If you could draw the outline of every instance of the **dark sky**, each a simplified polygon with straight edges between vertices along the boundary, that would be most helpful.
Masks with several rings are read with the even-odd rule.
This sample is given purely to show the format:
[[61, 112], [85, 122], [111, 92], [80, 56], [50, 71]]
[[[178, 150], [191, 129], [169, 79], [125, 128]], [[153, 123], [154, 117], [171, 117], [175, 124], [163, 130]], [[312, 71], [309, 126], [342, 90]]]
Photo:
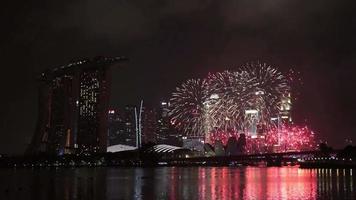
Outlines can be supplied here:
[[22, 153], [31, 139], [37, 118], [37, 91], [35, 78], [42, 70], [64, 64], [72, 60], [97, 56], [115, 56], [126, 55], [131, 61], [114, 69], [112, 76], [112, 92], [111, 105], [116, 106], [135, 103], [142, 98], [149, 104], [155, 105], [186, 78], [201, 77], [212, 71], [231, 69], [247, 62], [259, 60], [284, 70], [291, 68], [301, 72], [304, 84], [300, 91], [299, 100], [295, 104], [295, 121], [302, 123], [306, 123], [316, 132], [334, 146], [342, 146], [344, 138], [353, 138], [356, 142], [356, 38], [355, 1], [318, 0], [310, 1], [291, 0], [255, 1], [247, 0], [243, 1], [163, 0], [154, 1], [130, 0], [90, 0], [40, 1], [29, 0], [2, 5], [1, 20], [1, 70], [0, 87], [1, 91], [0, 146], [0, 153]]

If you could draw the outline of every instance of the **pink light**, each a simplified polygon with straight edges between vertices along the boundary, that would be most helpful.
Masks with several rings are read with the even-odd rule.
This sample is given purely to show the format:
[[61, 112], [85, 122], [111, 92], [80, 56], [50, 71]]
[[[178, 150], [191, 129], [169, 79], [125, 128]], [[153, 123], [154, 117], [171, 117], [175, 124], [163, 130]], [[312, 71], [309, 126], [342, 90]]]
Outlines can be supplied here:
[[[307, 127], [303, 127], [294, 125], [285, 125], [279, 129], [275, 128], [271, 128], [264, 133], [255, 137], [250, 137], [246, 136], [246, 144], [245, 148], [247, 154], [265, 153], [272, 152], [304, 151], [315, 150], [317, 146], [316, 140], [314, 132]], [[239, 137], [239, 133], [232, 131], [216, 131], [210, 134], [210, 140], [214, 146], [216, 141], [221, 141], [225, 146], [230, 137], [235, 137], [237, 140]]]

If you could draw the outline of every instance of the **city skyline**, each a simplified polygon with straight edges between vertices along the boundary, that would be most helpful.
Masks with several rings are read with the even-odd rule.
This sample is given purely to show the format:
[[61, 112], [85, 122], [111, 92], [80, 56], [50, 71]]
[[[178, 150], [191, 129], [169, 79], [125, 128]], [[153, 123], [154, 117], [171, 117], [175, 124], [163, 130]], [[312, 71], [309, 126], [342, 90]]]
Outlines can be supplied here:
[[311, 1], [289, 0], [149, 0], [108, 0], [44, 1], [8, 1], [2, 5], [0, 58], [1, 62], [0, 85], [0, 175], [0, 199], [149, 199], [243, 199], [356, 199], [356, 125], [356, 1], [316, 0]]
[[[99, 3], [82, 1], [74, 3], [41, 3], [30, 1], [19, 6], [10, 4], [5, 14], [14, 17], [4, 23], [9, 30], [2, 33], [6, 40], [0, 55], [4, 62], [1, 80], [1, 89], [4, 95], [1, 99], [2, 112], [0, 130], [3, 136], [0, 145], [0, 153], [15, 154], [23, 153], [32, 138], [38, 114], [36, 76], [45, 69], [62, 65], [71, 60], [76, 60], [88, 57], [126, 55], [131, 61], [112, 71], [112, 97], [109, 105], [122, 106], [128, 104], [139, 104], [140, 99], [144, 99], [147, 105], [157, 105], [163, 99], [167, 99], [177, 85], [189, 78], [206, 76], [210, 72], [215, 72], [227, 69], [232, 70], [243, 63], [259, 60], [280, 68], [285, 71], [291, 68], [300, 73], [304, 83], [294, 107], [296, 111], [295, 121], [304, 122], [329, 142], [333, 146], [343, 148], [345, 139], [355, 139], [355, 107], [356, 95], [353, 91], [356, 85], [354, 80], [355, 68], [355, 38], [356, 29], [353, 17], [353, 6], [343, 2], [328, 1], [303, 3], [297, 1], [217, 3], [217, 1], [180, 3], [176, 2], [167, 3], [157, 2], [142, 4], [134, 2], [116, 2], [106, 1]], [[99, 17], [94, 19], [92, 13], [100, 13]]]

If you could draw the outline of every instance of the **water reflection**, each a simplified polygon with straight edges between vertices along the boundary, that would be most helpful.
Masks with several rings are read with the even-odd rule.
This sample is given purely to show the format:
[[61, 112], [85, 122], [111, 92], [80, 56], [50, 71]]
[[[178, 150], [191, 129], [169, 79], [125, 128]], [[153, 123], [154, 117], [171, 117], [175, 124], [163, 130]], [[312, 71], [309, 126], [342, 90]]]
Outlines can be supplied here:
[[272, 167], [268, 168], [248, 167], [231, 168], [227, 167], [193, 167], [189, 168], [164, 167], [160, 168], [95, 168], [36, 170], [24, 169], [12, 170], [0, 169], [0, 199], [63, 199], [67, 200], [76, 199], [168, 199], [172, 200], [185, 199], [217, 199], [221, 200], [228, 199], [355, 199], [356, 197], [353, 187], [355, 183], [352, 169], [300, 169], [296, 167]]

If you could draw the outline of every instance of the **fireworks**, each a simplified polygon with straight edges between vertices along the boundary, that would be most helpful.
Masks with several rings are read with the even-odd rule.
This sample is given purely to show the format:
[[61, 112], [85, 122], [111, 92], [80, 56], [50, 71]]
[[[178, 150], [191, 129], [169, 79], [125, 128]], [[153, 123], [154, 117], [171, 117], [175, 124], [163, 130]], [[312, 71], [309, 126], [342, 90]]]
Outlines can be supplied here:
[[[170, 115], [173, 121], [178, 128], [185, 130], [185, 134], [190, 135], [203, 135], [217, 129], [221, 131], [244, 131], [252, 126], [259, 124], [267, 125], [272, 124], [270, 120], [272, 116], [277, 116], [279, 111], [282, 96], [288, 94], [289, 90], [288, 81], [281, 72], [265, 64], [258, 63], [256, 64], [249, 64], [240, 68], [236, 71], [226, 71], [213, 74], [209, 74], [207, 78], [203, 80], [189, 80], [175, 90], [171, 99], [172, 108]], [[254, 111], [249, 113], [246, 111]]]
[[228, 132], [222, 131], [214, 131], [216, 132], [212, 132], [209, 136], [210, 136], [210, 140], [213, 145], [216, 141], [221, 141], [224, 145], [228, 145], [227, 144], [229, 138], [234, 137], [237, 139], [239, 138], [239, 134], [237, 132], [229, 131]]
[[210, 113], [212, 116], [214, 128], [225, 131], [230, 130], [237, 130], [241, 125], [242, 120], [244, 116], [244, 111], [243, 109], [245, 96], [248, 95], [246, 91], [247, 90], [246, 85], [248, 85], [248, 80], [245, 80], [241, 73], [237, 72], [225, 71], [221, 73], [211, 74], [207, 77], [208, 88], [207, 86], [208, 92], [213, 97], [215, 96], [216, 98], [209, 98], [210, 109]]
[[[314, 147], [314, 135], [309, 129], [296, 126], [288, 126], [290, 121], [291, 97], [291, 89], [290, 85], [296, 81], [292, 79], [294, 74], [289, 72], [286, 76], [275, 68], [258, 62], [246, 64], [235, 71], [226, 71], [210, 74], [204, 79], [190, 79], [177, 88], [170, 99], [171, 107], [169, 114], [173, 125], [189, 137], [196, 136], [205, 138], [205, 142], [212, 143], [219, 140], [225, 144], [230, 137], [236, 137], [241, 133], [246, 134], [246, 148], [249, 153], [257, 153], [266, 152], [278, 147], [278, 151], [300, 150]], [[277, 123], [271, 119], [278, 119]]]
[[[286, 77], [280, 72], [270, 66], [261, 63], [255, 64], [252, 63], [242, 67], [242, 71], [241, 72], [245, 78], [248, 82], [246, 88], [247, 92], [246, 96], [242, 101], [244, 102], [243, 107], [244, 110], [257, 110], [259, 115], [258, 123], [262, 123], [268, 125], [270, 124], [270, 118], [277, 116], [280, 110], [281, 97], [288, 94], [290, 89]], [[244, 120], [248, 123], [250, 121]]]
[[[317, 145], [314, 132], [307, 127], [302, 127], [294, 125], [284, 125], [280, 128], [272, 128], [264, 135], [260, 135], [254, 138], [250, 137], [246, 137], [246, 153], [251, 154], [265, 153], [272, 152], [304, 151], [315, 150], [317, 147]], [[210, 139], [213, 144], [217, 141], [221, 141], [225, 146], [230, 137], [234, 137], [238, 140], [239, 134], [235, 132], [230, 132], [218, 131], [210, 134]]]
[[309, 129], [308, 127], [304, 127], [289, 125], [283, 125], [280, 129], [276, 128], [274, 128], [268, 131], [266, 141], [267, 144], [273, 144], [278, 147], [278, 151], [292, 151], [311, 150], [315, 150], [317, 144], [315, 142], [315, 136], [314, 132]]
[[179, 87], [176, 88], [176, 92], [173, 93], [170, 102], [173, 105], [170, 111], [171, 119], [171, 123], [181, 130], [185, 133], [191, 136], [200, 136], [204, 133], [205, 123], [205, 114], [206, 112], [204, 104], [207, 98], [206, 89], [207, 85], [205, 80], [197, 79], [190, 79], [184, 83]]

